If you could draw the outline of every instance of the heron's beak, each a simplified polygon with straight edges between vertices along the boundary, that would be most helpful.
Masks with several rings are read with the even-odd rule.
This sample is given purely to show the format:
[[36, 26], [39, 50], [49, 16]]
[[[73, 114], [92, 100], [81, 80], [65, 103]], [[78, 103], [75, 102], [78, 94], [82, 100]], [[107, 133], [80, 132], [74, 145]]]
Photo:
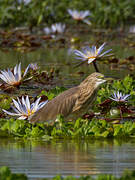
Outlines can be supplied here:
[[109, 81], [110, 82], [114, 80], [115, 79], [109, 76], [104, 76], [104, 80]]

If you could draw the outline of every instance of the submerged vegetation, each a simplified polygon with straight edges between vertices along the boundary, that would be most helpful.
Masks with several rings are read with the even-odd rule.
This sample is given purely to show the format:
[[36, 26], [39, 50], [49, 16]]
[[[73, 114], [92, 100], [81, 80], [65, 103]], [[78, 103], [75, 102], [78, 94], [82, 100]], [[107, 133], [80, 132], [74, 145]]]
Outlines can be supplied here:
[[[121, 177], [118, 178], [110, 174], [103, 174], [99, 175], [95, 178], [94, 178], [91, 176], [87, 175], [87, 176], [85, 175], [77, 178], [73, 176], [61, 177], [63, 176], [58, 175], [52, 178], [43, 178], [42, 180], [52, 179], [53, 180], [77, 180], [75, 179], [82, 180], [134, 180], [135, 178], [135, 171], [133, 170], [134, 171], [125, 170]], [[0, 179], [3, 180], [28, 180], [27, 176], [25, 174], [13, 173], [11, 171], [8, 167], [4, 166], [0, 168]]]

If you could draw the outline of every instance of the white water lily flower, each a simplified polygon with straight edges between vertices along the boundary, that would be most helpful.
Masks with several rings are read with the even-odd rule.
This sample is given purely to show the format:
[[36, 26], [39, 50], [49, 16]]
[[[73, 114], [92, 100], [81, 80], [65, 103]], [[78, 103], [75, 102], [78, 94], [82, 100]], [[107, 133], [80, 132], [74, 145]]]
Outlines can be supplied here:
[[61, 33], [62, 34], [65, 30], [65, 26], [66, 28], [65, 24], [59, 23], [54, 23], [56, 24], [52, 24], [50, 28], [48, 27], [47, 27], [43, 29], [44, 31], [47, 35], [50, 34]]
[[22, 77], [21, 67], [21, 63], [18, 64], [20, 65], [16, 65], [13, 70], [13, 73], [10, 69], [6, 70], [1, 70], [0, 77], [3, 81], [9, 85], [16, 86], [20, 85], [21, 82], [23, 78], [24, 78], [28, 71], [29, 67], [29, 64], [25, 70], [24, 74], [23, 75]]
[[52, 24], [51, 29], [52, 29], [52, 33], [63, 33], [65, 30], [65, 26], [66, 28], [65, 24], [59, 23], [54, 23], [56, 24]]
[[45, 33], [46, 34], [48, 35], [52, 33], [51, 28], [47, 27], [46, 26], [43, 30]]
[[110, 96], [110, 99], [117, 102], [127, 102], [128, 97], [129, 99], [130, 94], [125, 94], [127, 95], [120, 93], [122, 92], [116, 91], [118, 92], [114, 92], [114, 93], [111, 98]]
[[130, 25], [129, 32], [131, 33], [135, 33], [135, 25], [131, 26]]
[[17, 96], [17, 101], [14, 99], [12, 100], [14, 104], [14, 106], [11, 106], [14, 111], [15, 112], [10, 112], [6, 110], [2, 109], [3, 111], [9, 115], [14, 116], [19, 116], [18, 120], [19, 119], [27, 119], [37, 111], [45, 105], [48, 101], [46, 101], [39, 103], [41, 98], [41, 97], [37, 99], [34, 103], [30, 104], [30, 101], [28, 96], [27, 95], [25, 99], [23, 95], [22, 98], [21, 102]]
[[104, 42], [97, 50], [96, 46], [92, 46], [90, 49], [90, 47], [86, 47], [81, 50], [83, 51], [75, 50], [74, 51], [75, 55], [77, 56], [76, 59], [79, 59], [83, 61], [88, 61], [88, 65], [89, 64], [98, 58], [102, 58], [104, 56], [110, 56], [113, 54], [106, 54], [108, 53], [113, 49], [110, 49], [102, 53], [101, 52], [103, 51], [105, 44]]
[[68, 13], [72, 16], [73, 19], [79, 21], [83, 21], [88, 24], [90, 25], [91, 24], [89, 20], [86, 19], [87, 16], [91, 16], [89, 15], [91, 14], [89, 10], [81, 11], [74, 10], [68, 9]]

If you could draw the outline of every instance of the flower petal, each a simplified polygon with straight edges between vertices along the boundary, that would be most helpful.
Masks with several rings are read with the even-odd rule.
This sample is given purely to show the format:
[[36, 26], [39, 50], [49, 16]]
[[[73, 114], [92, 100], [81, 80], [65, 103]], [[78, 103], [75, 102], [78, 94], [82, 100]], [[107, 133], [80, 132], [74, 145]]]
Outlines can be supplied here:
[[83, 22], [89, 25], [91, 25], [91, 23], [88, 19], [84, 19]]
[[22, 72], [21, 74], [21, 63], [19, 63], [17, 73], [15, 74], [18, 74], [18, 81], [21, 81], [22, 77], [21, 76]]
[[25, 70], [24, 75], [23, 73], [23, 78], [27, 73], [29, 69], [30, 65], [30, 64], [29, 64]]
[[26, 105], [27, 109], [31, 110], [30, 109], [30, 101], [28, 95], [26, 97]]
[[7, 114], [13, 116], [19, 116], [21, 115], [17, 113], [13, 113], [3, 109], [1, 110], [3, 111]]
[[17, 119], [23, 120], [27, 119], [27, 116], [23, 116], [23, 115]]
[[[113, 50], [112, 49], [110, 49], [99, 55], [99, 57], [101, 57]], [[107, 55], [107, 56], [110, 56], [110, 55]], [[111, 54], [112, 55], [112, 54]]]
[[97, 58], [91, 58], [88, 60], [88, 64], [89, 64], [95, 60]]

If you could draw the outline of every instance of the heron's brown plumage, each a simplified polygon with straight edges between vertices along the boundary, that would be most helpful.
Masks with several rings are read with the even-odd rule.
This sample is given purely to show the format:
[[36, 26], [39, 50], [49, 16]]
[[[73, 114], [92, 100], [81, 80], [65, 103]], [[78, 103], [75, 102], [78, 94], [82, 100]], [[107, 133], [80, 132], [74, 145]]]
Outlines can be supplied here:
[[67, 117], [72, 114], [74, 115], [75, 114], [79, 115], [91, 106], [96, 97], [97, 87], [95, 86], [96, 84], [96, 79], [97, 77], [103, 75], [99, 73], [94, 73], [90, 75], [80, 84], [81, 85], [69, 89], [65, 91], [50, 101], [42, 108], [38, 111], [31, 117], [30, 122], [35, 122], [39, 121], [40, 122], [44, 122], [55, 121], [57, 117], [58, 114], [62, 114], [65, 117]]

